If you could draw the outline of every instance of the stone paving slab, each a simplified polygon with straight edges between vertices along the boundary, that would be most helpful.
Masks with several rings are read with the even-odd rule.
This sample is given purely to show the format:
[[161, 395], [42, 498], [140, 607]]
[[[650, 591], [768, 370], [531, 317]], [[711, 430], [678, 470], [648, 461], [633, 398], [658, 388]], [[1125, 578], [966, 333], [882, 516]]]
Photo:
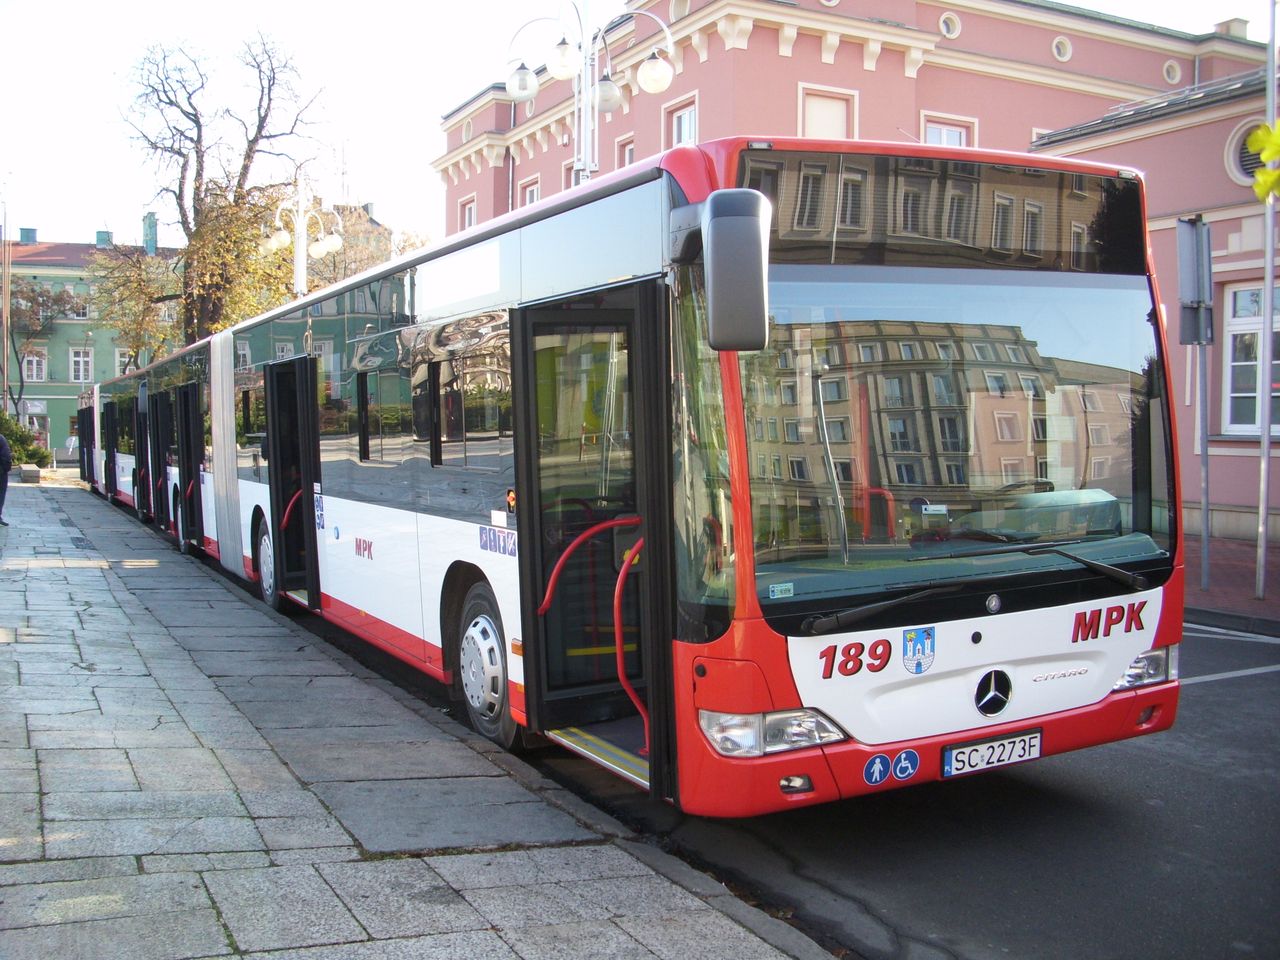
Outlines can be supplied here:
[[0, 529], [0, 959], [161, 960], [206, 957], [252, 957], [258, 960], [416, 960], [420, 958], [721, 957], [737, 959], [784, 956], [756, 934], [752, 911], [710, 880], [699, 883], [656, 866], [672, 859], [621, 845], [626, 830], [510, 757], [255, 601], [216, 572], [172, 550], [129, 515], [78, 489], [15, 484], [6, 509], [15, 526]]
[[366, 849], [380, 853], [496, 847], [512, 843], [529, 844], [569, 843], [593, 839], [595, 835], [558, 809], [549, 806], [513, 780], [497, 777], [316, 784], [314, 790]]

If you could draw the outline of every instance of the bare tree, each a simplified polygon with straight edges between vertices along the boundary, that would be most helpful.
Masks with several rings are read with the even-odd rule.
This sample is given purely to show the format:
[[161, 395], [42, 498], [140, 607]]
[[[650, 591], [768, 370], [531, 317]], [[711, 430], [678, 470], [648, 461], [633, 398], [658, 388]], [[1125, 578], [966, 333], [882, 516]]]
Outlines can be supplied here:
[[[279, 302], [288, 296], [288, 277], [277, 258], [264, 259], [258, 252], [258, 239], [272, 215], [281, 185], [254, 183], [255, 162], [264, 157], [288, 157], [287, 148], [298, 139], [310, 101], [301, 104], [292, 86], [297, 73], [290, 59], [261, 35], [245, 45], [240, 61], [256, 83], [256, 100], [247, 111], [205, 106], [210, 79], [200, 60], [182, 50], [152, 49], [140, 64], [134, 128], [142, 142], [173, 179], [159, 193], [171, 199], [187, 242], [181, 265], [181, 327], [184, 341], [190, 343], [250, 314], [242, 311], [259, 308], [264, 300]], [[234, 141], [221, 139], [223, 131], [234, 131]]]

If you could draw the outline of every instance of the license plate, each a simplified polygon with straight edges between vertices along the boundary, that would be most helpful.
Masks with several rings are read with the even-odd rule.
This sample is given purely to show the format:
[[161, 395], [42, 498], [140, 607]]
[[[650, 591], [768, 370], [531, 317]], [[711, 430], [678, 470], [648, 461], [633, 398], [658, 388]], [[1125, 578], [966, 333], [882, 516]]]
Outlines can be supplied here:
[[943, 751], [942, 776], [949, 777], [1021, 762], [1040, 757], [1042, 731], [1037, 729], [1001, 738], [947, 746]]

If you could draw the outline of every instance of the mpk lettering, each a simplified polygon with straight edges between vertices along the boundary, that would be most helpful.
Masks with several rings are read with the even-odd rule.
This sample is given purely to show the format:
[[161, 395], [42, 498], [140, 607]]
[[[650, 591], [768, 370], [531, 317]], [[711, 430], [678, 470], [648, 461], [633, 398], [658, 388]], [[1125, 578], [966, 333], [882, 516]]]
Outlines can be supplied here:
[[[1109, 637], [1113, 631], [1127, 633], [1146, 630], [1141, 616], [1146, 605], [1146, 600], [1126, 605], [1118, 605], [1075, 613], [1072, 638], [1073, 643]], [[1118, 629], [1122, 623], [1124, 628]]]

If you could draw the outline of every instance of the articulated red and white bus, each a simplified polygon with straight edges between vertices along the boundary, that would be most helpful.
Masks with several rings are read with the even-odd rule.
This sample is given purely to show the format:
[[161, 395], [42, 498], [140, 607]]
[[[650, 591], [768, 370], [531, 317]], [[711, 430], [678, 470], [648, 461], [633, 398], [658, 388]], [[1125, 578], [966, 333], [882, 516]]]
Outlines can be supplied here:
[[1184, 582], [1166, 343], [1146, 247], [1142, 183], [1131, 171], [1048, 158], [903, 144], [731, 139], [674, 149], [235, 326], [131, 375], [100, 385], [84, 412], [85, 473], [97, 489], [259, 587], [267, 604], [304, 606], [449, 685], [462, 697], [475, 728], [508, 748], [538, 734], [587, 756], [693, 814], [746, 816], [982, 771], [1169, 728], [1175, 715]]

